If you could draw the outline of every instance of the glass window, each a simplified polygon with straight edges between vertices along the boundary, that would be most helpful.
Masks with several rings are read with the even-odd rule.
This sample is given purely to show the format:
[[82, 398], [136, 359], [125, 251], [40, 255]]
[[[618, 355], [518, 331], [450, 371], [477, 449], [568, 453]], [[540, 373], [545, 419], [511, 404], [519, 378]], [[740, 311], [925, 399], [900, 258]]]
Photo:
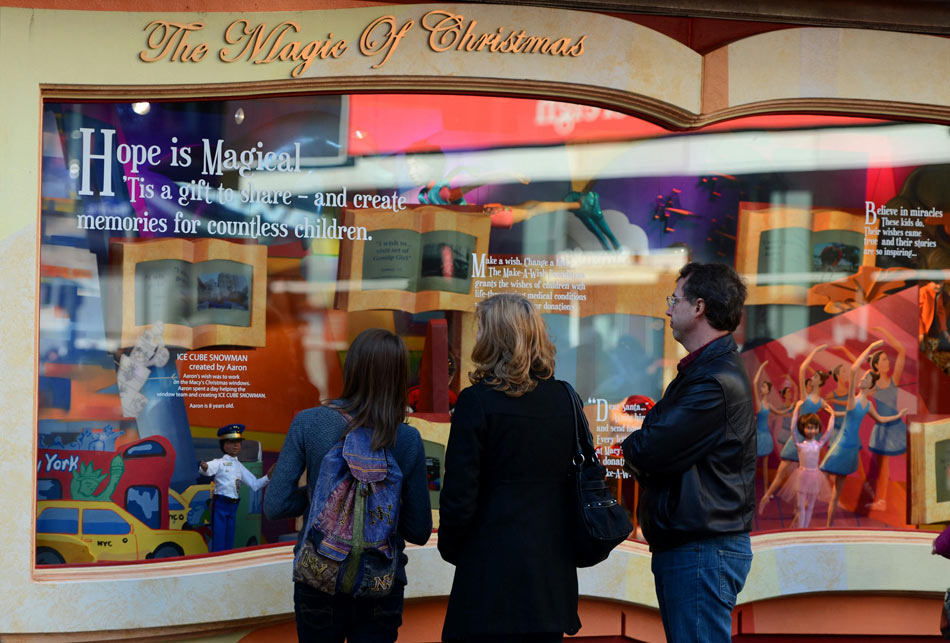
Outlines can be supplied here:
[[172, 511], [184, 510], [184, 507], [173, 495], [169, 494], [168, 496], [169, 508]]
[[161, 444], [155, 441], [144, 441], [125, 450], [123, 457], [127, 459], [134, 458], [160, 456], [165, 454], [165, 449]]
[[[684, 351], [672, 336], [666, 313], [678, 270], [688, 261], [728, 263], [746, 279], [749, 294], [736, 338], [757, 395], [756, 531], [790, 529], [795, 515], [793, 415], [826, 399], [839, 413], [820, 459], [840, 493], [834, 504], [819, 500], [809, 526], [908, 529], [907, 431], [911, 416], [950, 417], [950, 226], [946, 219], [950, 142], [945, 125], [817, 115], [756, 116], [677, 133], [632, 115], [559, 101], [476, 96], [360, 94], [349, 96], [288, 96], [144, 103], [55, 101], [44, 103], [40, 275], [40, 370], [58, 377], [41, 383], [39, 428], [38, 498], [114, 500], [152, 528], [167, 528], [170, 488], [188, 502], [187, 525], [205, 529], [209, 493], [197, 465], [223, 457], [217, 429], [240, 421], [246, 440], [239, 457], [258, 478], [278, 453], [295, 413], [342, 391], [342, 366], [353, 338], [365, 327], [386, 327], [402, 336], [410, 351], [410, 405], [425, 442], [428, 485], [436, 508], [450, 411], [467, 378], [476, 330], [471, 310], [482, 299], [502, 291], [523, 294], [539, 308], [557, 349], [556, 375], [577, 388], [617, 496], [632, 511], [637, 486], [624, 470], [620, 444], [643, 420], [675, 375]], [[294, 528], [261, 515], [261, 492], [249, 492], [235, 544], [279, 542]], [[81, 410], [108, 397], [127, 419], [120, 428], [89, 426]], [[921, 481], [950, 490], [944, 457]], [[847, 394], [863, 386], [858, 405], [875, 409], [859, 417]], [[104, 296], [110, 275], [121, 282], [120, 299]], [[84, 382], [111, 382], [114, 386], [89, 390]], [[219, 474], [216, 489], [234, 482]], [[874, 387], [860, 384], [871, 369]]]
[[57, 500], [62, 498], [62, 487], [60, 481], [53, 479], [37, 479], [37, 500]]
[[426, 476], [429, 490], [430, 500], [430, 504], [433, 510], [438, 510], [439, 506], [439, 498], [442, 482], [442, 462], [444, 458], [445, 449], [444, 445], [428, 440], [424, 440], [423, 445], [426, 455]]
[[210, 523], [210, 491], [205, 490], [201, 490], [195, 493], [189, 505], [188, 509], [187, 524], [194, 526]]
[[160, 498], [160, 490], [156, 487], [139, 485], [129, 488], [126, 493], [126, 510], [151, 528], [156, 529], [162, 527], [162, 520]]
[[37, 518], [36, 527], [37, 533], [47, 533], [78, 534], [78, 509], [65, 507], [49, 507], [42, 510]]
[[131, 527], [127, 521], [120, 516], [114, 511], [107, 509], [85, 509], [83, 512], [83, 533], [87, 535], [116, 535], [127, 534], [131, 532]]

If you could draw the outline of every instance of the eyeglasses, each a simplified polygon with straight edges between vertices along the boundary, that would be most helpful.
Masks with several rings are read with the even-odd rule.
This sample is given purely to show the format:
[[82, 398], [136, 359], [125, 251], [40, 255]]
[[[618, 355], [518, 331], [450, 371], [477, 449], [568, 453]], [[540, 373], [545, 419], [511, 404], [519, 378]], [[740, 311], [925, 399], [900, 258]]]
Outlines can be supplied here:
[[668, 295], [666, 299], [668, 306], [672, 308], [678, 301], [685, 298], [685, 296], [680, 296]]

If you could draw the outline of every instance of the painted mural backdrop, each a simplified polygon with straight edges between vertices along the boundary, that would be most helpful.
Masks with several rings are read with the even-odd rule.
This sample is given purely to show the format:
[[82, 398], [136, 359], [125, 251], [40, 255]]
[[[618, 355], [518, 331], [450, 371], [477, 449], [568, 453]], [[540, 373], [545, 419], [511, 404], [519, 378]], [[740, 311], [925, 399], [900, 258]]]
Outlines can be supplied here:
[[[358, 95], [151, 103], [45, 103], [43, 124], [36, 549], [41, 564], [93, 563], [209, 553], [212, 480], [198, 466], [221, 455], [216, 431], [234, 422], [246, 426], [240, 460], [257, 477], [274, 462], [294, 413], [340, 393], [342, 362], [351, 339], [367, 326], [385, 326], [404, 336], [412, 354], [413, 415], [436, 425], [447, 422], [456, 393], [465, 385], [476, 301], [497, 292], [521, 292], [540, 307], [558, 350], [557, 376], [571, 381], [582, 394], [596, 442], [625, 505], [633, 511], [637, 486], [623, 470], [619, 444], [660, 397], [681, 356], [666, 324], [664, 299], [673, 289], [677, 269], [688, 260], [725, 262], [736, 266], [750, 284], [750, 298], [738, 339], [756, 387], [759, 461], [756, 529], [913, 526], [908, 523], [907, 434], [909, 418], [947, 415], [950, 365], [950, 222], [950, 140], [944, 126], [825, 117], [744, 120], [689, 134], [674, 134], [623, 113], [550, 101], [467, 97]], [[819, 501], [804, 517], [791, 490], [800, 475], [794, 426], [812, 411], [823, 429]], [[261, 517], [261, 491], [242, 486], [234, 548], [293, 539], [296, 524]], [[423, 431], [433, 506], [437, 508], [444, 438]]]

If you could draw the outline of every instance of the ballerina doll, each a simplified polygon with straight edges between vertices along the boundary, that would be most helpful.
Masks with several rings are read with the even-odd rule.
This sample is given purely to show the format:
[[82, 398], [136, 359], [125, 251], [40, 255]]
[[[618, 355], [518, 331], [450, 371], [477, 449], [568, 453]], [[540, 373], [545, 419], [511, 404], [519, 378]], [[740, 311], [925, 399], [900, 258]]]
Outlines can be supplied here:
[[860, 439], [860, 426], [865, 416], [869, 414], [879, 423], [886, 423], [899, 418], [907, 413], [907, 408], [894, 415], [880, 416], [868, 396], [868, 391], [874, 387], [879, 375], [872, 370], [865, 371], [855, 387], [854, 383], [861, 365], [871, 352], [883, 344], [883, 340], [877, 340], [866, 348], [852, 365], [851, 377], [852, 385], [850, 389], [844, 424], [839, 436], [821, 463], [820, 470], [831, 476], [834, 486], [832, 498], [829, 504], [827, 526], [831, 527], [838, 501], [845, 479], [858, 469], [859, 452], [862, 447]]
[[768, 397], [772, 389], [772, 382], [761, 379], [768, 360], [764, 360], [758, 369], [753, 380], [754, 389], [757, 393], [756, 401], [757, 441], [757, 458], [762, 467], [763, 489], [768, 488], [769, 483], [768, 476], [768, 458], [774, 450], [774, 442], [769, 428], [768, 421], [770, 414], [781, 415], [790, 415], [793, 406], [789, 406], [785, 409], [779, 409], [768, 402]]
[[[904, 419], [898, 418], [888, 422], [879, 422], [873, 427], [868, 446], [875, 459], [874, 466], [869, 472], [876, 468], [878, 477], [874, 496], [875, 500], [869, 505], [872, 510], [885, 511], [887, 507], [886, 500], [889, 481], [889, 468], [888, 456], [900, 455], [906, 453], [906, 441], [907, 427]], [[898, 354], [892, 371], [888, 355], [882, 350], [874, 351], [870, 357], [870, 368], [879, 375], [873, 393], [878, 413], [892, 414], [897, 412], [898, 385], [903, 371], [906, 357], [906, 349], [892, 334], [882, 327], [878, 326], [871, 329], [878, 332]]]
[[840, 350], [845, 354], [845, 360], [831, 370], [831, 376], [835, 383], [835, 389], [828, 394], [826, 398], [835, 410], [835, 420], [832, 435], [828, 442], [832, 447], [837, 439], [844, 422], [845, 411], [848, 399], [848, 391], [851, 380], [851, 365], [856, 358], [845, 346], [839, 346]]
[[795, 384], [789, 381], [788, 384], [779, 390], [780, 397], [785, 405], [785, 411], [777, 411], [774, 415], [783, 417], [775, 432], [775, 441], [780, 444], [784, 445], [791, 435], [791, 413], [795, 406], [797, 398], [797, 388]]
[[799, 466], [789, 477], [788, 481], [780, 492], [780, 497], [787, 502], [797, 502], [797, 510], [798, 526], [804, 528], [809, 527], [816, 500], [820, 499], [824, 502], [828, 502], [832, 496], [832, 488], [826, 477], [819, 471], [820, 452], [832, 435], [835, 415], [831, 414], [825, 431], [819, 440], [818, 436], [821, 431], [821, 422], [817, 414], [811, 413], [793, 419], [800, 433], [805, 437], [801, 440], [796, 439], [796, 446], [799, 459]]
[[[802, 397], [795, 405], [792, 417], [801, 417], [805, 415], [815, 413], [823, 409], [833, 415], [833, 410], [828, 402], [821, 396], [820, 391], [830, 375], [827, 371], [816, 370], [810, 377], [806, 377], [808, 368], [815, 355], [828, 345], [823, 344], [816, 347], [806, 356], [799, 369], [799, 380]], [[791, 434], [785, 443], [780, 454], [781, 461], [775, 478], [767, 489], [759, 505], [759, 515], [763, 513], [774, 494], [782, 485], [798, 464], [799, 460], [796, 446], [796, 442], [804, 439], [793, 422]]]

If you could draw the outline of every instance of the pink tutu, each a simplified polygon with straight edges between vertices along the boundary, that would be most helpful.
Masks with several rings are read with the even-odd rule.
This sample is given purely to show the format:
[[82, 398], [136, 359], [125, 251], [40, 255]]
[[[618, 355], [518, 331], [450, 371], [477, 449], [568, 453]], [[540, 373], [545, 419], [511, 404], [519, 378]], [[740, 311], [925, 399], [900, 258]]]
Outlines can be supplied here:
[[823, 502], [829, 502], [832, 496], [833, 489], [826, 476], [817, 469], [806, 469], [799, 466], [790, 476], [779, 492], [779, 496], [783, 501], [791, 503], [797, 502], [797, 498], [800, 491], [806, 494], [813, 494]]

